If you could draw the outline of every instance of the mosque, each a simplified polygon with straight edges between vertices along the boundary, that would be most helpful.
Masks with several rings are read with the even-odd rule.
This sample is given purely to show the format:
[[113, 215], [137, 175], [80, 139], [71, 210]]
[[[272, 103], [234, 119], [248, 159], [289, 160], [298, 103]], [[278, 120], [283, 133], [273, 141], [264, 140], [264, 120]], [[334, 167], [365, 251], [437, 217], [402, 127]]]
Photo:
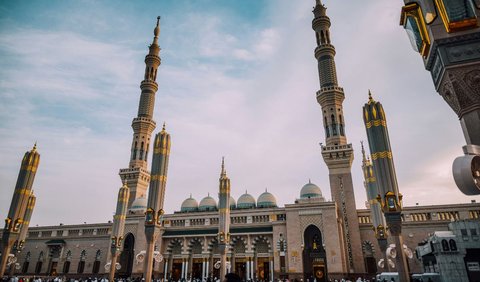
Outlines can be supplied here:
[[[334, 57], [336, 53], [330, 38], [330, 20], [326, 13], [326, 8], [317, 0], [312, 25], [316, 38], [315, 58], [318, 64], [320, 90], [315, 94], [321, 107], [326, 141], [320, 149], [329, 171], [332, 201], [326, 201], [319, 186], [310, 182], [298, 187], [298, 197], [281, 206], [277, 203], [274, 193], [266, 191], [256, 197], [246, 192], [237, 199], [230, 198], [230, 240], [227, 254], [230, 271], [236, 273], [243, 279], [273, 280], [278, 278], [326, 280], [351, 274], [365, 275], [390, 270], [395, 271], [394, 263], [380, 262], [384, 257], [377, 239], [378, 226], [374, 225], [375, 212], [373, 208], [377, 203], [369, 188], [373, 178], [369, 169], [370, 160], [362, 146], [363, 168], [365, 175], [364, 187], [369, 199], [366, 209], [356, 208], [351, 169], [353, 158], [353, 145], [347, 142], [342, 105], [345, 95], [337, 80]], [[150, 176], [147, 164], [151, 135], [156, 126], [153, 116], [155, 97], [158, 87], [156, 79], [160, 63], [158, 39], [160, 32], [158, 21], [154, 31], [155, 36], [145, 60], [145, 76], [142, 82], [138, 114], [132, 121], [133, 136], [129, 166], [118, 171], [122, 181], [128, 187], [130, 192], [120, 257], [116, 266], [118, 277], [139, 277], [143, 275], [146, 243], [145, 228], [145, 214], [147, 210], [147, 194]], [[218, 238], [219, 212], [217, 199], [209, 195], [199, 201], [189, 196], [173, 214], [164, 214], [162, 220], [162, 233], [155, 247], [161, 256], [155, 257], [153, 272], [156, 278], [190, 279], [195, 278], [219, 277], [219, 270], [216, 266], [220, 256]], [[105, 223], [30, 227], [24, 248], [17, 256], [17, 275], [60, 275], [70, 277], [106, 276], [110, 257], [109, 249], [112, 231], [112, 222]], [[446, 231], [451, 221], [478, 221], [480, 216], [480, 203], [473, 202], [462, 204], [403, 207], [401, 218], [404, 244], [412, 251], [436, 231]], [[408, 257], [408, 268], [411, 273], [423, 272], [422, 263], [412, 255]], [[383, 158], [372, 154], [372, 159]], [[219, 191], [211, 191], [213, 196]], [[384, 157], [392, 156], [391, 152]]]

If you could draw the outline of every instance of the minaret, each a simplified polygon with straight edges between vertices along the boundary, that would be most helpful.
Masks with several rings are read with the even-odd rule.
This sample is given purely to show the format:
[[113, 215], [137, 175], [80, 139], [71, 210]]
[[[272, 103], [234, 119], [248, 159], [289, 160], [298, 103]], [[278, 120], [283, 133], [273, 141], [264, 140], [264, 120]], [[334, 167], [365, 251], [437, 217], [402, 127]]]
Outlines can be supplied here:
[[324, 130], [326, 137], [326, 145], [321, 145], [322, 155], [328, 167], [332, 199], [336, 202], [339, 209], [339, 216], [342, 220], [346, 247], [347, 272], [364, 273], [364, 269], [359, 228], [351, 171], [351, 167], [354, 156], [352, 145], [347, 143], [342, 103], [345, 98], [343, 88], [338, 86], [334, 57], [336, 53], [331, 41], [329, 28], [331, 24], [329, 18], [326, 14], [326, 7], [322, 5], [321, 0], [316, 0], [316, 5], [313, 10], [314, 16], [312, 27], [315, 32], [317, 45], [315, 49], [315, 58], [317, 59], [320, 84], [320, 89], [316, 94], [317, 100], [322, 109]]
[[111, 245], [110, 249], [111, 253], [111, 261], [108, 279], [110, 281], [114, 281], [115, 269], [117, 261], [122, 245], [124, 232], [125, 222], [127, 211], [128, 200], [130, 195], [129, 188], [125, 182], [120, 189], [118, 194], [116, 211], [113, 220], [112, 232], [111, 237]]
[[32, 150], [25, 153], [21, 166], [17, 180], [9, 211], [8, 216], [5, 220], [5, 225], [2, 238], [2, 256], [0, 262], [0, 277], [3, 277], [8, 259], [14, 244], [20, 237], [24, 222], [30, 220], [25, 218], [25, 214], [31, 218], [31, 214], [27, 213], [27, 208], [32, 192], [32, 187], [40, 159], [40, 154], [36, 151], [36, 143]]
[[220, 254], [220, 280], [224, 280], [227, 273], [227, 252], [229, 244], [230, 238], [230, 180], [227, 176], [226, 171], [224, 165], [224, 158], [222, 158], [221, 172], [219, 182], [219, 220], [218, 239], [218, 243]]
[[[380, 102], [374, 101], [369, 91], [369, 99], [363, 108], [363, 118], [365, 123], [369, 144], [379, 195], [377, 195], [377, 200], [381, 205], [389, 231], [395, 242], [397, 252], [396, 263], [399, 274], [400, 281], [409, 281], [409, 276], [406, 257], [403, 251], [403, 239], [401, 233], [402, 223], [401, 219], [402, 207], [402, 196], [399, 192], [395, 169], [393, 159], [384, 109]], [[385, 264], [389, 263], [385, 260]]]
[[154, 152], [153, 156], [147, 208], [145, 220], [145, 232], [147, 244], [146, 249], [144, 274], [145, 282], [150, 282], [152, 277], [153, 264], [155, 245], [156, 242], [161, 242], [162, 227], [162, 223], [164, 211], [163, 209], [167, 177], [168, 166], [171, 142], [170, 135], [166, 132], [164, 123], [162, 131], [156, 135], [154, 143]]
[[130, 190], [130, 194], [128, 206], [130, 207], [133, 201], [137, 198], [146, 194], [149, 181], [150, 181], [150, 174], [147, 169], [147, 160], [151, 135], [156, 126], [153, 116], [155, 97], [158, 87], [156, 80], [157, 74], [157, 70], [161, 62], [159, 55], [160, 48], [158, 44], [158, 39], [160, 31], [159, 17], [157, 17], [157, 24], [154, 30], [154, 38], [152, 43], [149, 47], [149, 52], [145, 59], [145, 66], [146, 64], [144, 79], [140, 85], [141, 93], [137, 117], [132, 120], [133, 136], [129, 168], [120, 169], [119, 175], [124, 183], [126, 181]]
[[379, 194], [376, 182], [373, 165], [369, 158], [367, 158], [364, 149], [363, 142], [361, 142], [362, 154], [362, 170], [364, 174], [364, 186], [366, 190], [367, 198], [371, 216], [372, 222], [373, 227], [372, 228], [379, 245], [384, 261], [384, 268], [388, 273], [388, 259], [386, 256], [386, 252], [388, 245], [386, 230], [385, 229], [386, 225], [380, 202], [377, 199], [377, 195]]

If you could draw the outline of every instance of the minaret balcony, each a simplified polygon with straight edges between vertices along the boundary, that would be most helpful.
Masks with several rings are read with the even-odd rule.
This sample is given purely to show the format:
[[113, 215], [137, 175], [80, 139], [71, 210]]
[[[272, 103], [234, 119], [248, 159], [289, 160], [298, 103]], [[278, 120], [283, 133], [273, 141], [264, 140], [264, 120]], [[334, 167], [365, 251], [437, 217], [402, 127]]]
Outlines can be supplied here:
[[148, 132], [153, 132], [153, 131], [156, 127], [156, 122], [153, 120], [149, 118], [145, 117], [137, 117], [133, 119], [132, 123], [132, 127], [136, 133], [137, 130], [146, 129], [147, 129]]
[[321, 104], [322, 105], [325, 103], [335, 101], [343, 101], [345, 98], [344, 92], [342, 87], [334, 86], [326, 86], [328, 87], [323, 87], [318, 91], [316, 93], [317, 102]]
[[145, 59], [145, 63], [148, 64], [154, 64], [158, 66], [160, 65], [161, 61], [160, 57], [156, 55], [149, 54], [147, 55], [146, 55]]
[[316, 31], [318, 30], [316, 29], [325, 29], [330, 27], [332, 25], [328, 16], [318, 16], [320, 17], [315, 17], [312, 21], [312, 29]]
[[335, 56], [336, 53], [335, 48], [332, 44], [326, 43], [324, 43], [319, 46], [315, 48], [314, 54], [316, 59], [318, 60], [322, 55], [328, 55]]
[[148, 79], [146, 79], [142, 81], [140, 87], [142, 91], [146, 90], [150, 90], [154, 92], [156, 92], [158, 89], [158, 84], [154, 80]]

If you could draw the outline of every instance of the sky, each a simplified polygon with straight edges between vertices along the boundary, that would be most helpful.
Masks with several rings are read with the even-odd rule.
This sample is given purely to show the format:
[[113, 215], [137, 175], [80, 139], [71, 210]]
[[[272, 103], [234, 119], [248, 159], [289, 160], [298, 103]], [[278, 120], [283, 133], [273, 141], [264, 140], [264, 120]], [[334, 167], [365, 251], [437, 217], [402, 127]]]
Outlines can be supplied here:
[[[217, 195], [221, 158], [225, 156], [226, 168], [232, 184], [232, 195], [236, 199], [246, 191], [257, 198], [266, 189], [276, 196], [279, 206], [293, 203], [309, 179], [320, 187], [326, 199], [331, 199], [327, 168], [322, 158], [319, 143], [325, 140], [321, 111], [314, 95], [319, 87], [317, 63], [314, 57], [315, 35], [311, 28], [313, 0], [236, 0], [89, 1], [22, 1], [0, 1], [0, 217], [6, 218], [23, 154], [36, 143], [42, 159], [33, 185], [37, 201], [31, 225], [49, 225], [105, 222], [112, 219], [121, 182], [117, 171], [128, 166], [132, 136], [131, 122], [137, 113], [144, 68], [144, 58], [152, 41], [157, 16], [161, 15], [160, 54], [162, 61], [157, 78], [159, 89], [156, 95], [154, 118], [158, 125], [155, 134], [165, 120], [172, 139], [165, 208], [168, 213], [180, 210], [181, 202], [191, 194], [199, 201], [208, 194]], [[480, 198], [464, 196], [456, 187], [451, 172], [452, 161], [461, 154], [465, 142], [457, 117], [437, 93], [420, 57], [411, 47], [406, 33], [399, 24], [402, 1], [323, 0], [332, 22], [331, 38], [337, 52], [335, 59], [339, 84], [345, 91], [344, 111], [347, 138], [356, 150], [352, 170], [357, 208], [365, 208], [366, 195], [362, 179], [360, 140], [367, 140], [362, 118], [362, 106], [367, 102], [369, 88], [376, 100], [381, 101], [386, 112], [398, 181], [406, 206], [458, 203], [466, 203]]]

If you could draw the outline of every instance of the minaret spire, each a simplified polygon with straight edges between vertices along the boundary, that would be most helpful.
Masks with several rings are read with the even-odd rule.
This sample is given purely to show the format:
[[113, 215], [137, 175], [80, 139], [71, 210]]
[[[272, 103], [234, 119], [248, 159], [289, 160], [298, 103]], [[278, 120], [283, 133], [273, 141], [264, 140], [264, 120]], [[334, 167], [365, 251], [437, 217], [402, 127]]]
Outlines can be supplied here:
[[153, 116], [155, 100], [155, 95], [158, 89], [158, 85], [156, 81], [158, 67], [160, 66], [161, 60], [159, 56], [160, 50], [158, 43], [158, 39], [160, 32], [160, 17], [157, 17], [156, 27], [154, 29], [154, 38], [152, 43], [149, 47], [149, 52], [145, 58], [145, 70], [144, 79], [140, 85], [141, 92], [137, 116], [132, 120], [133, 138], [131, 148], [131, 154], [129, 168], [120, 169], [120, 175], [122, 182], [126, 181], [130, 192], [128, 207], [130, 207], [133, 201], [137, 198], [147, 193], [147, 188], [149, 184], [150, 176], [147, 166], [147, 162], [151, 138], [152, 133], [156, 126]]
[[227, 177], [224, 164], [224, 157], [222, 157], [222, 161], [221, 174], [219, 181], [219, 203], [218, 207], [219, 215], [218, 240], [218, 244], [220, 253], [220, 278], [224, 279], [227, 272], [226, 263], [227, 265], [227, 252], [230, 240], [230, 179]]
[[[338, 83], [335, 61], [336, 50], [332, 43], [330, 31], [331, 22], [326, 13], [327, 9], [320, 0], [316, 0], [316, 4], [313, 10], [314, 18], [312, 22], [312, 27], [315, 32], [316, 46], [314, 54], [317, 61], [320, 89], [316, 93], [316, 98], [321, 107], [325, 138], [325, 145], [321, 145], [322, 155], [329, 169], [330, 184], [332, 197], [339, 207], [339, 211], [344, 227], [345, 257], [347, 261], [343, 262], [346, 267], [345, 272], [352, 272], [363, 273], [365, 268], [363, 261], [359, 227], [351, 171], [351, 167], [354, 156], [352, 145], [347, 142], [343, 109], [343, 102], [345, 98], [344, 90]], [[309, 273], [305, 273], [305, 280], [311, 277]]]

